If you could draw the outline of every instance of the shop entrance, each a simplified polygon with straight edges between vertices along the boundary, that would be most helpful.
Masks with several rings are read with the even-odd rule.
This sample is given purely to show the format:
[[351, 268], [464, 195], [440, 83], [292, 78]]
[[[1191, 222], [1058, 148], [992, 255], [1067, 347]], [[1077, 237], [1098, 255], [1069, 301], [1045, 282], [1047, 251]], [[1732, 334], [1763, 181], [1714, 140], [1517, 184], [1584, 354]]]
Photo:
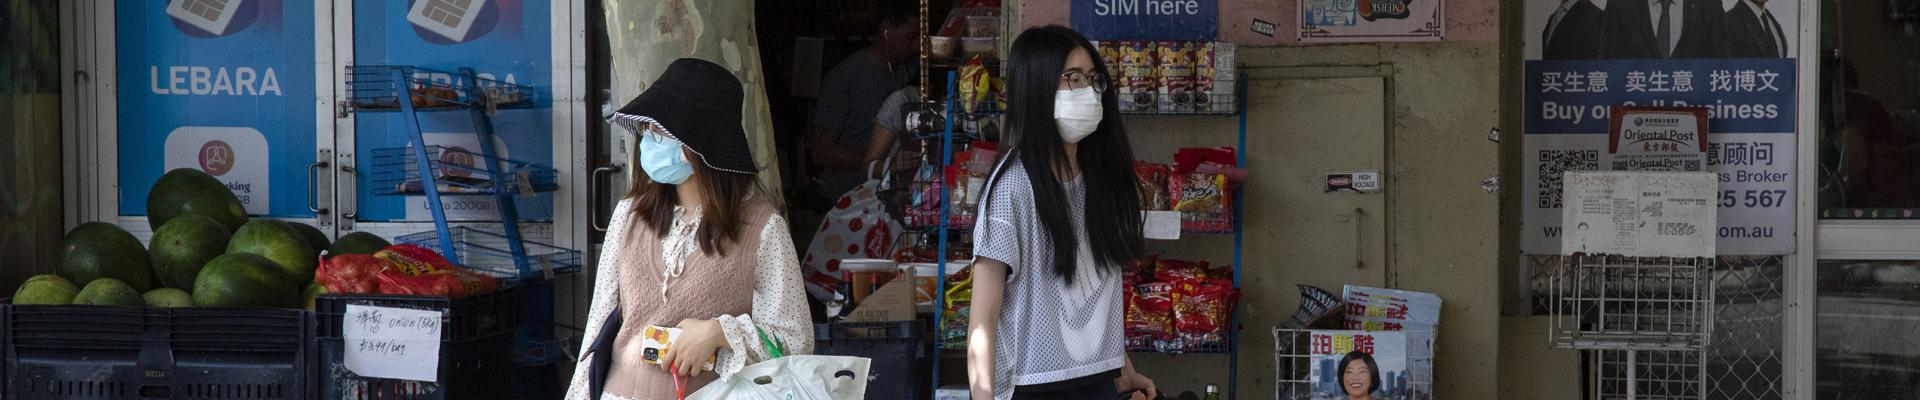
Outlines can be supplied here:
[[[1345, 284], [1392, 288], [1389, 230], [1393, 192], [1389, 126], [1385, 120], [1390, 82], [1371, 68], [1248, 68], [1248, 72], [1246, 168], [1253, 172], [1243, 186], [1244, 256], [1240, 319], [1244, 324], [1237, 348], [1240, 363], [1239, 394], [1273, 393], [1273, 338], [1266, 333], [1273, 322], [1287, 320], [1300, 304], [1298, 285], [1312, 285], [1338, 294]], [[1168, 163], [1169, 149], [1233, 144], [1238, 119], [1200, 117], [1180, 118], [1129, 116], [1126, 123], [1139, 160]], [[1214, 358], [1134, 353], [1136, 367], [1162, 387], [1201, 387], [1228, 377], [1226, 363]], [[1232, 237], [1223, 236], [1149, 242], [1149, 252], [1167, 258], [1219, 261], [1219, 254], [1231, 254]], [[1363, 193], [1347, 190], [1327, 192], [1328, 174], [1377, 171], [1381, 184], [1378, 191]]]

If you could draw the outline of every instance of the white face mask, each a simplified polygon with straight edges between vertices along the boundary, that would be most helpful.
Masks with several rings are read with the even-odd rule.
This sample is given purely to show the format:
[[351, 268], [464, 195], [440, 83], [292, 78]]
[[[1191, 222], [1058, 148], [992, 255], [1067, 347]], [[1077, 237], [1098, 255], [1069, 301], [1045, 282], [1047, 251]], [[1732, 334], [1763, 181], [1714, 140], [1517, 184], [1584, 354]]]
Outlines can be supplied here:
[[1054, 116], [1063, 141], [1074, 145], [1094, 132], [1103, 118], [1103, 112], [1100, 94], [1090, 87], [1076, 89], [1060, 90], [1056, 94]]

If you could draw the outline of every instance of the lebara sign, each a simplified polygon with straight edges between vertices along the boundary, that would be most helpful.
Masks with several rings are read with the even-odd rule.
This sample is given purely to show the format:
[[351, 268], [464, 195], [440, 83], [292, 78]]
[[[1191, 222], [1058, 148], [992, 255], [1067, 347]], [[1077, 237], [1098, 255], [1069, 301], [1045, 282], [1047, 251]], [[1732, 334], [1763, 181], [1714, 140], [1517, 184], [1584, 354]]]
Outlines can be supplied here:
[[1073, 0], [1071, 7], [1072, 27], [1092, 40], [1211, 40], [1215, 38], [1218, 27], [1218, 8], [1215, 0]]
[[313, 216], [306, 208], [306, 165], [314, 160], [315, 139], [314, 20], [311, 1], [257, 0], [231, 1], [171, 0], [167, 1], [122, 1], [115, 6], [117, 31], [118, 170], [120, 215], [145, 215], [148, 190], [165, 171], [178, 168], [198, 168], [226, 185], [240, 200], [248, 214], [290, 217]]

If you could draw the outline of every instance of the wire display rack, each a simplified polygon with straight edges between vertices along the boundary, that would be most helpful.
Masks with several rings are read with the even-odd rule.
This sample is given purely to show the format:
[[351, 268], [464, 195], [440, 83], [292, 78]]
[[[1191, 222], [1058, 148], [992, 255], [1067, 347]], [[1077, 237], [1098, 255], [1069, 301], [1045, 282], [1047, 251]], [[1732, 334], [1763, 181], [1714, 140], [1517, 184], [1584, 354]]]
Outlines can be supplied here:
[[1555, 272], [1551, 286], [1554, 293], [1550, 323], [1553, 345], [1561, 348], [1587, 350], [1639, 350], [1704, 349], [1711, 341], [1714, 311], [1713, 258], [1659, 258], [1588, 254], [1577, 254], [1563, 259], [1567, 261]]
[[[1347, 397], [1336, 393], [1317, 393], [1313, 385], [1316, 373], [1324, 375], [1337, 370], [1340, 356], [1336, 355], [1329, 359], [1314, 360], [1311, 340], [1314, 329], [1274, 328], [1272, 334], [1275, 341], [1274, 364], [1275, 400], [1322, 400], [1343, 399]], [[1377, 332], [1405, 334], [1408, 342], [1406, 349], [1406, 374], [1398, 378], [1383, 377], [1382, 387], [1375, 398], [1394, 400], [1430, 400], [1434, 398], [1434, 359], [1437, 331]], [[1322, 380], [1337, 380], [1337, 373], [1332, 376], [1321, 376]]]
[[1703, 350], [1590, 350], [1584, 356], [1589, 368], [1588, 386], [1592, 392], [1589, 398], [1600, 400], [1666, 400], [1701, 399], [1706, 397], [1706, 358]]
[[[454, 254], [465, 263], [463, 267], [505, 280], [517, 280], [521, 277], [514, 262], [514, 254], [508, 249], [510, 241], [506, 236], [464, 226], [450, 228], [450, 232], [455, 246]], [[578, 272], [581, 268], [581, 252], [529, 240], [520, 242], [525, 246], [525, 256], [536, 271], [540, 271], [545, 279]], [[397, 237], [398, 242], [427, 246], [438, 243], [439, 237], [437, 232], [429, 231]]]
[[[553, 169], [528, 162], [490, 157], [465, 148], [427, 145], [428, 170], [432, 171], [441, 195], [488, 195], [503, 194], [526, 195], [555, 191], [558, 187]], [[376, 195], [424, 195], [424, 188], [419, 177], [419, 167], [412, 147], [377, 148], [371, 151], [372, 183]], [[504, 182], [495, 182], [486, 169], [488, 165], [498, 165], [506, 178]]]

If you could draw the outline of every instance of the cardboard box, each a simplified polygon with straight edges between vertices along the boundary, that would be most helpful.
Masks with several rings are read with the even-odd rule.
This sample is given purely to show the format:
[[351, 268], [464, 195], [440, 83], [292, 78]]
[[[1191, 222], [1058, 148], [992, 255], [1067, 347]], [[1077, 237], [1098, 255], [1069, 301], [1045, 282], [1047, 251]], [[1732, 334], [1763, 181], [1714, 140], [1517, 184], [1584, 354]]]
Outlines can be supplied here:
[[915, 281], [910, 273], [898, 274], [855, 306], [851, 313], [842, 321], [847, 322], [872, 322], [909, 321], [917, 318], [914, 311], [915, 301]]
[[1124, 41], [1117, 43], [1117, 56], [1121, 63], [1124, 74], [1124, 82], [1118, 85], [1121, 112], [1152, 112], [1157, 108], [1156, 83], [1157, 70], [1156, 65], [1156, 41]]
[[1157, 83], [1154, 87], [1157, 89], [1158, 113], [1190, 113], [1194, 111], [1193, 104], [1195, 66], [1193, 42], [1179, 41], [1161, 41], [1156, 44]]

